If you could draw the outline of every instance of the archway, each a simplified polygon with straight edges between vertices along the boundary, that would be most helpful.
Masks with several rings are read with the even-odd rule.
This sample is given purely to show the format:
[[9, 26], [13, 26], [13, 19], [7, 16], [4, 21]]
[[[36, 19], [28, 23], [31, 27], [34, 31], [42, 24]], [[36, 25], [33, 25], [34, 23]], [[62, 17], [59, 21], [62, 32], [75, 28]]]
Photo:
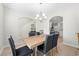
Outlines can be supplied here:
[[63, 37], [63, 17], [61, 16], [55, 16], [51, 18], [49, 22], [50, 32], [51, 33], [55, 31], [58, 31], [61, 37]]

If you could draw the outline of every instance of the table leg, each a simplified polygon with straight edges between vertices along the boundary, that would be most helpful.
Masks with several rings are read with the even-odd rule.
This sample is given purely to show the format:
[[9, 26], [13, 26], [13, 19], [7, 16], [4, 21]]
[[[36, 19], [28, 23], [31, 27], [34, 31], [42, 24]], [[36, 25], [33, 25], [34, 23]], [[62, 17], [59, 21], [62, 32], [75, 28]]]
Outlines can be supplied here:
[[37, 56], [37, 47], [35, 47], [35, 56]]

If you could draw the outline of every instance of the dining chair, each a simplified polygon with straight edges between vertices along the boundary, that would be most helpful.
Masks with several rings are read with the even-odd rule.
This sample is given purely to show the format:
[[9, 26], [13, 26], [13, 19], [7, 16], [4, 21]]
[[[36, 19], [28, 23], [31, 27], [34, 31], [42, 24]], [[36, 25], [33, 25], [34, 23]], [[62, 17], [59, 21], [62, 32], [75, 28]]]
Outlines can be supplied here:
[[55, 48], [56, 46], [56, 50], [58, 53], [57, 45], [59, 34], [60, 33], [54, 33], [52, 36], [52, 48]]
[[57, 46], [57, 42], [58, 40], [59, 34], [54, 34], [56, 35], [52, 35], [54, 36], [52, 41], [53, 43], [53, 47]]
[[10, 44], [13, 56], [30, 56], [31, 55], [33, 51], [26, 46], [21, 47], [17, 49], [16, 49], [13, 38], [12, 37], [11, 35], [9, 39], [8, 39]]
[[47, 55], [47, 54], [52, 48], [52, 40], [50, 35], [48, 35], [47, 34], [46, 39], [44, 43], [44, 44], [41, 45], [37, 47], [38, 51], [42, 53], [43, 55]]
[[[46, 39], [45, 43], [39, 46], [38, 45], [38, 50], [42, 52], [44, 54], [45, 54], [51, 50], [54, 50], [52, 49], [56, 47], [56, 51], [58, 51], [57, 47], [57, 43], [59, 35], [59, 33], [57, 32], [50, 34]], [[53, 51], [51, 52], [53, 53]], [[52, 54], [52, 55], [53, 55], [54, 54]]]
[[37, 35], [40, 35], [40, 32], [36, 32]]
[[30, 31], [29, 34], [29, 36], [35, 36], [36, 35], [36, 31]]

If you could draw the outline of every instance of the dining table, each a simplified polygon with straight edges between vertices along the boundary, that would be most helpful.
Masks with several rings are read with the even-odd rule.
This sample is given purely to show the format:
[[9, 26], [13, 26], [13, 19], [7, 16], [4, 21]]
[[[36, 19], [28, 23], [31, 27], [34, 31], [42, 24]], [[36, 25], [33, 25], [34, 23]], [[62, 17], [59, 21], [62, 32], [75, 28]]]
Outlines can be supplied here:
[[37, 56], [37, 46], [38, 46], [44, 43], [46, 36], [44, 35], [37, 35], [33, 36], [27, 37], [24, 39], [25, 44], [31, 49], [34, 49], [36, 51], [34, 52], [35, 54], [33, 55]]

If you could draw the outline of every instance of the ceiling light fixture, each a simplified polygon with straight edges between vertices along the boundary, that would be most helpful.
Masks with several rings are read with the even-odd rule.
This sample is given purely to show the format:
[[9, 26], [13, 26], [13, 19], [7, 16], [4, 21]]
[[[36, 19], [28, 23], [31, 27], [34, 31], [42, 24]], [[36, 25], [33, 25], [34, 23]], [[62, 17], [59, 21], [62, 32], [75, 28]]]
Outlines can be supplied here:
[[[47, 18], [46, 14], [42, 11], [42, 8], [41, 8], [39, 13], [35, 16], [35, 19], [37, 19], [41, 21], [42, 20]], [[41, 5], [43, 4], [41, 3], [40, 2], [40, 7], [43, 7]]]

